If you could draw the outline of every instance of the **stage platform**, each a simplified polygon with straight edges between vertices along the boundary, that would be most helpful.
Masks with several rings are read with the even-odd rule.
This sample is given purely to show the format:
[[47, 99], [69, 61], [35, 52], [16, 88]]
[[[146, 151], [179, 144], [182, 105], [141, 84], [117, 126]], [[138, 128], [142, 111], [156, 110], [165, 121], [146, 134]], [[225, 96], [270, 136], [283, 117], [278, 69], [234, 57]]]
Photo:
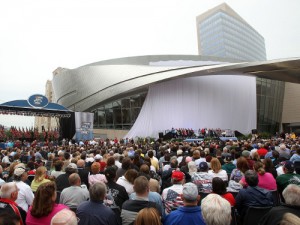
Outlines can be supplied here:
[[184, 142], [200, 142], [204, 141], [204, 138], [195, 138], [191, 139], [185, 139]]

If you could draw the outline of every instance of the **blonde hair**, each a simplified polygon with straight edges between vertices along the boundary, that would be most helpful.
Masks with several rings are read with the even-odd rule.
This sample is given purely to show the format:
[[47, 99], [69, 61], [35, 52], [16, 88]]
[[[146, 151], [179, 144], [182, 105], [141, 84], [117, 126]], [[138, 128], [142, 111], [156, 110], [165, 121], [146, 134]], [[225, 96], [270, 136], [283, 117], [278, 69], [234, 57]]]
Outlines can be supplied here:
[[36, 171], [34, 180], [37, 182], [40, 182], [45, 179], [46, 174], [45, 172], [47, 171], [46, 167], [42, 166], [38, 167]]
[[134, 224], [135, 225], [150, 225], [148, 224], [155, 225], [160, 225], [162, 224], [161, 221], [159, 214], [159, 213], [156, 208], [150, 207], [149, 208], [145, 208], [139, 211], [139, 212], [136, 217]]
[[213, 172], [217, 173], [221, 170], [221, 166], [222, 167], [220, 162], [217, 158], [213, 158], [210, 163], [211, 168], [213, 171]]

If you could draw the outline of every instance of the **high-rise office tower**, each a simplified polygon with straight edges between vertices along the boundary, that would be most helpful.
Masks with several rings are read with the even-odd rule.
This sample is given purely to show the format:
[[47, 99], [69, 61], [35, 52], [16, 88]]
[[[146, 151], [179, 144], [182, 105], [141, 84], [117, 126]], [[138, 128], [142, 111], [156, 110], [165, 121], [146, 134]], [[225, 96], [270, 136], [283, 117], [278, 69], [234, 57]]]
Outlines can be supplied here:
[[[215, 7], [196, 17], [197, 24], [198, 50], [200, 55], [215, 56], [242, 61], [262, 61], [266, 60], [266, 54], [264, 38], [240, 16], [230, 7], [225, 3]], [[285, 83], [280, 81], [270, 80], [268, 79], [256, 78], [257, 106], [257, 127], [260, 132], [265, 131], [272, 133], [279, 130], [282, 116], [284, 91], [285, 89]]]

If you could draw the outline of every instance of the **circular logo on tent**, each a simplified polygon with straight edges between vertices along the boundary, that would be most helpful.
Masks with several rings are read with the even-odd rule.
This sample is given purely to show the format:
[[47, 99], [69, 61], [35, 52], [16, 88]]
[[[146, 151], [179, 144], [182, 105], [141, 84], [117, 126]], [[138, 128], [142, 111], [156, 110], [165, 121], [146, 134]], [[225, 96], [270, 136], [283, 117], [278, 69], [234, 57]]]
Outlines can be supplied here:
[[31, 96], [30, 96], [28, 100], [28, 103], [32, 106], [38, 108], [43, 108], [47, 106], [49, 102], [46, 96], [38, 94], [36, 94]]

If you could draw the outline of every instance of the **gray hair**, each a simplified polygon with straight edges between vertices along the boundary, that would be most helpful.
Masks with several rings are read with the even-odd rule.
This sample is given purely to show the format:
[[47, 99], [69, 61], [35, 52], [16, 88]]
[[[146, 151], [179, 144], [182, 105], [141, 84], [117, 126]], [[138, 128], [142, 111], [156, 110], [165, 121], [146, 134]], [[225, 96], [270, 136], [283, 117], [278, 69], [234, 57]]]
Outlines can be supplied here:
[[282, 194], [285, 200], [286, 204], [288, 204], [296, 206], [300, 206], [300, 187], [298, 185], [294, 184], [290, 184], [283, 190]]
[[106, 185], [102, 182], [98, 182], [96, 183], [90, 187], [89, 191], [90, 195], [90, 200], [94, 202], [98, 202], [99, 201], [104, 200], [105, 196], [106, 196], [107, 190]]
[[229, 202], [223, 198], [216, 194], [209, 194], [202, 200], [201, 207], [203, 219], [204, 219], [207, 225], [230, 225], [231, 221], [231, 206]]
[[16, 191], [18, 190], [18, 189], [15, 182], [8, 182], [10, 183], [6, 183], [1, 186], [0, 194], [1, 198], [5, 198], [9, 199], [11, 198], [11, 194]]

